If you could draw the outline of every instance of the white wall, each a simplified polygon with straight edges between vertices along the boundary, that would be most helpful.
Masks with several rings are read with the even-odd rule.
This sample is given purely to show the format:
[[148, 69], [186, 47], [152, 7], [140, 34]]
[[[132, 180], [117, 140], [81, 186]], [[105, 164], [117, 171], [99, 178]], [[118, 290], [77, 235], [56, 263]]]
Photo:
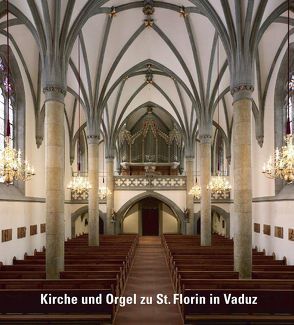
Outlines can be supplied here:
[[[44, 212], [45, 204], [36, 202], [6, 202], [0, 201], [0, 213], [1, 217], [0, 228], [0, 235], [3, 230], [12, 228], [12, 240], [7, 242], [0, 242], [0, 261], [6, 264], [11, 264], [14, 256], [18, 259], [22, 259], [25, 253], [33, 254], [34, 249], [41, 250], [45, 244], [46, 233], [40, 234], [40, 224], [45, 223], [45, 216]], [[17, 239], [17, 227], [26, 227], [26, 237], [21, 239]], [[36, 223], [38, 232], [36, 235], [30, 236], [30, 225], [35, 225]]]
[[128, 212], [123, 222], [123, 233], [133, 233], [138, 234], [139, 232], [139, 208], [138, 204], [135, 204]]
[[174, 215], [172, 211], [167, 205], [163, 204], [162, 205], [162, 232], [163, 234], [174, 233], [178, 233], [178, 221]]
[[[259, 250], [266, 249], [266, 254], [271, 255], [274, 251], [277, 259], [281, 259], [285, 256], [287, 257], [288, 263], [294, 265], [294, 241], [288, 241], [288, 228], [294, 228], [294, 222], [293, 215], [294, 205], [294, 201], [275, 201], [273, 202], [257, 202], [253, 203], [253, 223], [260, 223], [260, 233], [253, 232], [253, 248], [256, 244]], [[276, 226], [283, 227], [284, 231], [284, 239], [276, 238], [274, 235], [274, 227]], [[263, 234], [263, 224], [271, 225], [271, 234], [270, 236]]]
[[160, 194], [166, 197], [179, 207], [183, 212], [186, 207], [186, 191], [184, 190], [175, 191], [171, 190], [163, 190], [159, 191], [153, 191]]
[[130, 190], [132, 191], [122, 190], [116, 190], [114, 193], [114, 210], [117, 211], [127, 202], [136, 196], [140, 194], [144, 193], [144, 191], [136, 191]]

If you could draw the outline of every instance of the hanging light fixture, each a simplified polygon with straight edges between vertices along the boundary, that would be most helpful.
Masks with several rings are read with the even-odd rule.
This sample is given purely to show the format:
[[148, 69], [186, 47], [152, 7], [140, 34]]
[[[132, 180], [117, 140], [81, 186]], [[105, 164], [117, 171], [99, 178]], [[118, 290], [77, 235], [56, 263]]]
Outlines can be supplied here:
[[104, 162], [105, 152], [105, 148], [103, 144], [103, 180], [102, 178], [103, 186], [101, 187], [99, 186], [98, 194], [100, 199], [101, 200], [105, 200], [107, 196], [112, 194], [110, 190], [109, 190], [107, 186], [105, 186], [104, 169]]
[[262, 171], [268, 178], [274, 179], [276, 178], [284, 180], [288, 184], [294, 183], [294, 150], [293, 137], [291, 125], [292, 116], [290, 116], [290, 102], [291, 104], [290, 91], [293, 95], [293, 76], [290, 76], [290, 5], [288, 0], [288, 39], [287, 46], [288, 44], [287, 52], [288, 70], [287, 93], [287, 117], [286, 128], [285, 145], [280, 148], [276, 148], [274, 153], [264, 165]]
[[71, 190], [72, 194], [77, 197], [81, 196], [84, 200], [85, 198], [86, 200], [89, 189], [91, 189], [91, 185], [88, 180], [88, 178], [86, 175], [82, 176], [80, 171], [81, 161], [80, 139], [81, 134], [80, 133], [80, 129], [81, 125], [80, 120], [80, 99], [81, 101], [80, 92], [81, 86], [80, 65], [80, 38], [78, 38], [78, 58], [79, 88], [79, 105], [78, 103], [79, 119], [78, 139], [77, 146], [78, 156], [77, 169], [77, 173], [74, 173], [71, 181], [68, 185], [67, 188]]
[[5, 140], [4, 149], [0, 153], [0, 175], [3, 179], [5, 184], [9, 185], [13, 183], [13, 181], [18, 180], [25, 181], [30, 180], [35, 173], [34, 168], [30, 165], [28, 161], [22, 159], [22, 154], [20, 150], [17, 151], [13, 146], [11, 139], [11, 135], [9, 113], [10, 97], [10, 93], [12, 89], [10, 82], [10, 59], [9, 36], [9, 4], [8, 0], [6, 2], [6, 16], [7, 38], [7, 67], [6, 76], [4, 82], [5, 90], [7, 95], [6, 104], [5, 108], [6, 110], [7, 123], [5, 133]]
[[[220, 170], [220, 164], [218, 160], [218, 171], [216, 176], [211, 177], [211, 179], [208, 185], [207, 184], [207, 189], [211, 191], [212, 195], [216, 198], [220, 196], [224, 197], [225, 198], [228, 196], [231, 189], [231, 186], [227, 178], [227, 176], [222, 175], [222, 173]], [[217, 106], [218, 112], [218, 126], [219, 124], [219, 87], [220, 81], [219, 76], [220, 72], [219, 65], [219, 58], [220, 54], [219, 45], [219, 39], [218, 37], [217, 50], [217, 64], [218, 76], [217, 80], [218, 84], [218, 108]]]
[[194, 186], [192, 187], [188, 194], [191, 195], [193, 195], [195, 199], [200, 199], [201, 195], [201, 188], [198, 184], [197, 181], [197, 139], [196, 142], [196, 150], [195, 148], [196, 154], [196, 177]]

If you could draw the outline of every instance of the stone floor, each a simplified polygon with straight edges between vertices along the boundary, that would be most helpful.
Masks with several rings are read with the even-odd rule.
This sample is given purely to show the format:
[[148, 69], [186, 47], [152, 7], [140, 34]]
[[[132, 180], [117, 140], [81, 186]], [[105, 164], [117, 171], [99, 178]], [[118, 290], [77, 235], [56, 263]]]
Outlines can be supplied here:
[[[135, 292], [137, 295], [137, 304], [126, 305], [125, 307], [120, 307], [114, 323], [116, 325], [166, 325], [182, 325], [183, 323], [177, 304], [162, 304], [160, 305], [156, 303], [156, 295], [160, 293], [168, 295], [170, 302], [172, 299], [173, 289], [161, 242], [159, 237], [144, 236], [140, 238], [134, 261], [125, 289], [124, 296], [132, 296]], [[153, 303], [149, 305], [140, 304], [140, 296], [152, 297]]]

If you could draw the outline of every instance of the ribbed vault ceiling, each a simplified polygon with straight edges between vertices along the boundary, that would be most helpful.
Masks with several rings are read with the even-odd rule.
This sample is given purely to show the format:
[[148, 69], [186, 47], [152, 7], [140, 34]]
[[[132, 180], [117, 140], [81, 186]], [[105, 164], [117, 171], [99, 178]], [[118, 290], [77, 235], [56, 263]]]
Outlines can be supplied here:
[[[78, 75], [78, 37], [81, 45], [81, 98], [84, 110], [83, 121], [101, 118], [101, 131], [108, 138], [115, 139], [116, 132], [131, 113], [147, 103], [160, 107], [158, 114], [165, 110], [177, 123], [184, 132], [187, 146], [190, 138], [195, 138], [199, 119], [207, 121], [212, 115], [217, 124], [218, 81], [219, 79], [220, 111], [219, 123], [230, 142], [232, 122], [232, 99], [230, 92], [232, 74], [229, 70], [228, 63], [231, 59], [227, 54], [236, 51], [233, 39], [237, 42], [239, 34], [258, 35], [256, 52], [255, 79], [254, 103], [255, 117], [263, 116], [267, 91], [271, 84], [273, 74], [285, 51], [287, 26], [286, 13], [287, 3], [281, 0], [211, 0], [153, 1], [154, 13], [148, 18], [143, 12], [144, 1], [134, 1], [112, 0], [108, 1], [64, 0], [10, 0], [10, 35], [13, 49], [20, 65], [24, 81], [30, 85], [30, 91], [33, 97], [37, 119], [43, 106], [43, 95], [41, 90], [42, 62], [37, 63], [48, 46], [48, 40], [58, 35], [61, 56], [69, 58], [66, 79], [68, 93], [66, 97], [66, 111], [69, 129], [74, 134], [77, 130], [77, 119]], [[1, 1], [1, 43], [5, 43], [5, 3]], [[217, 47], [218, 35], [221, 35], [219, 67], [220, 75], [217, 69]], [[145, 19], [152, 19], [151, 26], [146, 26]]]

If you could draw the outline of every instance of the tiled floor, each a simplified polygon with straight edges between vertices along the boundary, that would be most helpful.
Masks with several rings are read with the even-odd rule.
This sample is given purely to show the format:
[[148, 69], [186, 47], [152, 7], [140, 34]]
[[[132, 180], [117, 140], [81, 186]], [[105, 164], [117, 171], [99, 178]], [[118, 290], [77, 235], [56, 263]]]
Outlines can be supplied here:
[[[168, 295], [170, 301], [172, 301], [173, 290], [168, 269], [166, 263], [163, 249], [160, 242], [160, 237], [149, 237], [145, 236], [140, 238], [139, 245], [136, 252], [133, 266], [130, 273], [124, 294], [124, 296], [133, 296], [134, 293], [137, 294], [137, 304], [128, 305], [119, 309], [115, 322], [115, 325], [181, 325], [183, 324], [179, 310], [177, 305], [173, 304], [162, 304], [160, 305], [156, 303], [156, 295], [160, 293]], [[140, 304], [140, 297], [152, 297], [153, 303], [149, 305]]]

